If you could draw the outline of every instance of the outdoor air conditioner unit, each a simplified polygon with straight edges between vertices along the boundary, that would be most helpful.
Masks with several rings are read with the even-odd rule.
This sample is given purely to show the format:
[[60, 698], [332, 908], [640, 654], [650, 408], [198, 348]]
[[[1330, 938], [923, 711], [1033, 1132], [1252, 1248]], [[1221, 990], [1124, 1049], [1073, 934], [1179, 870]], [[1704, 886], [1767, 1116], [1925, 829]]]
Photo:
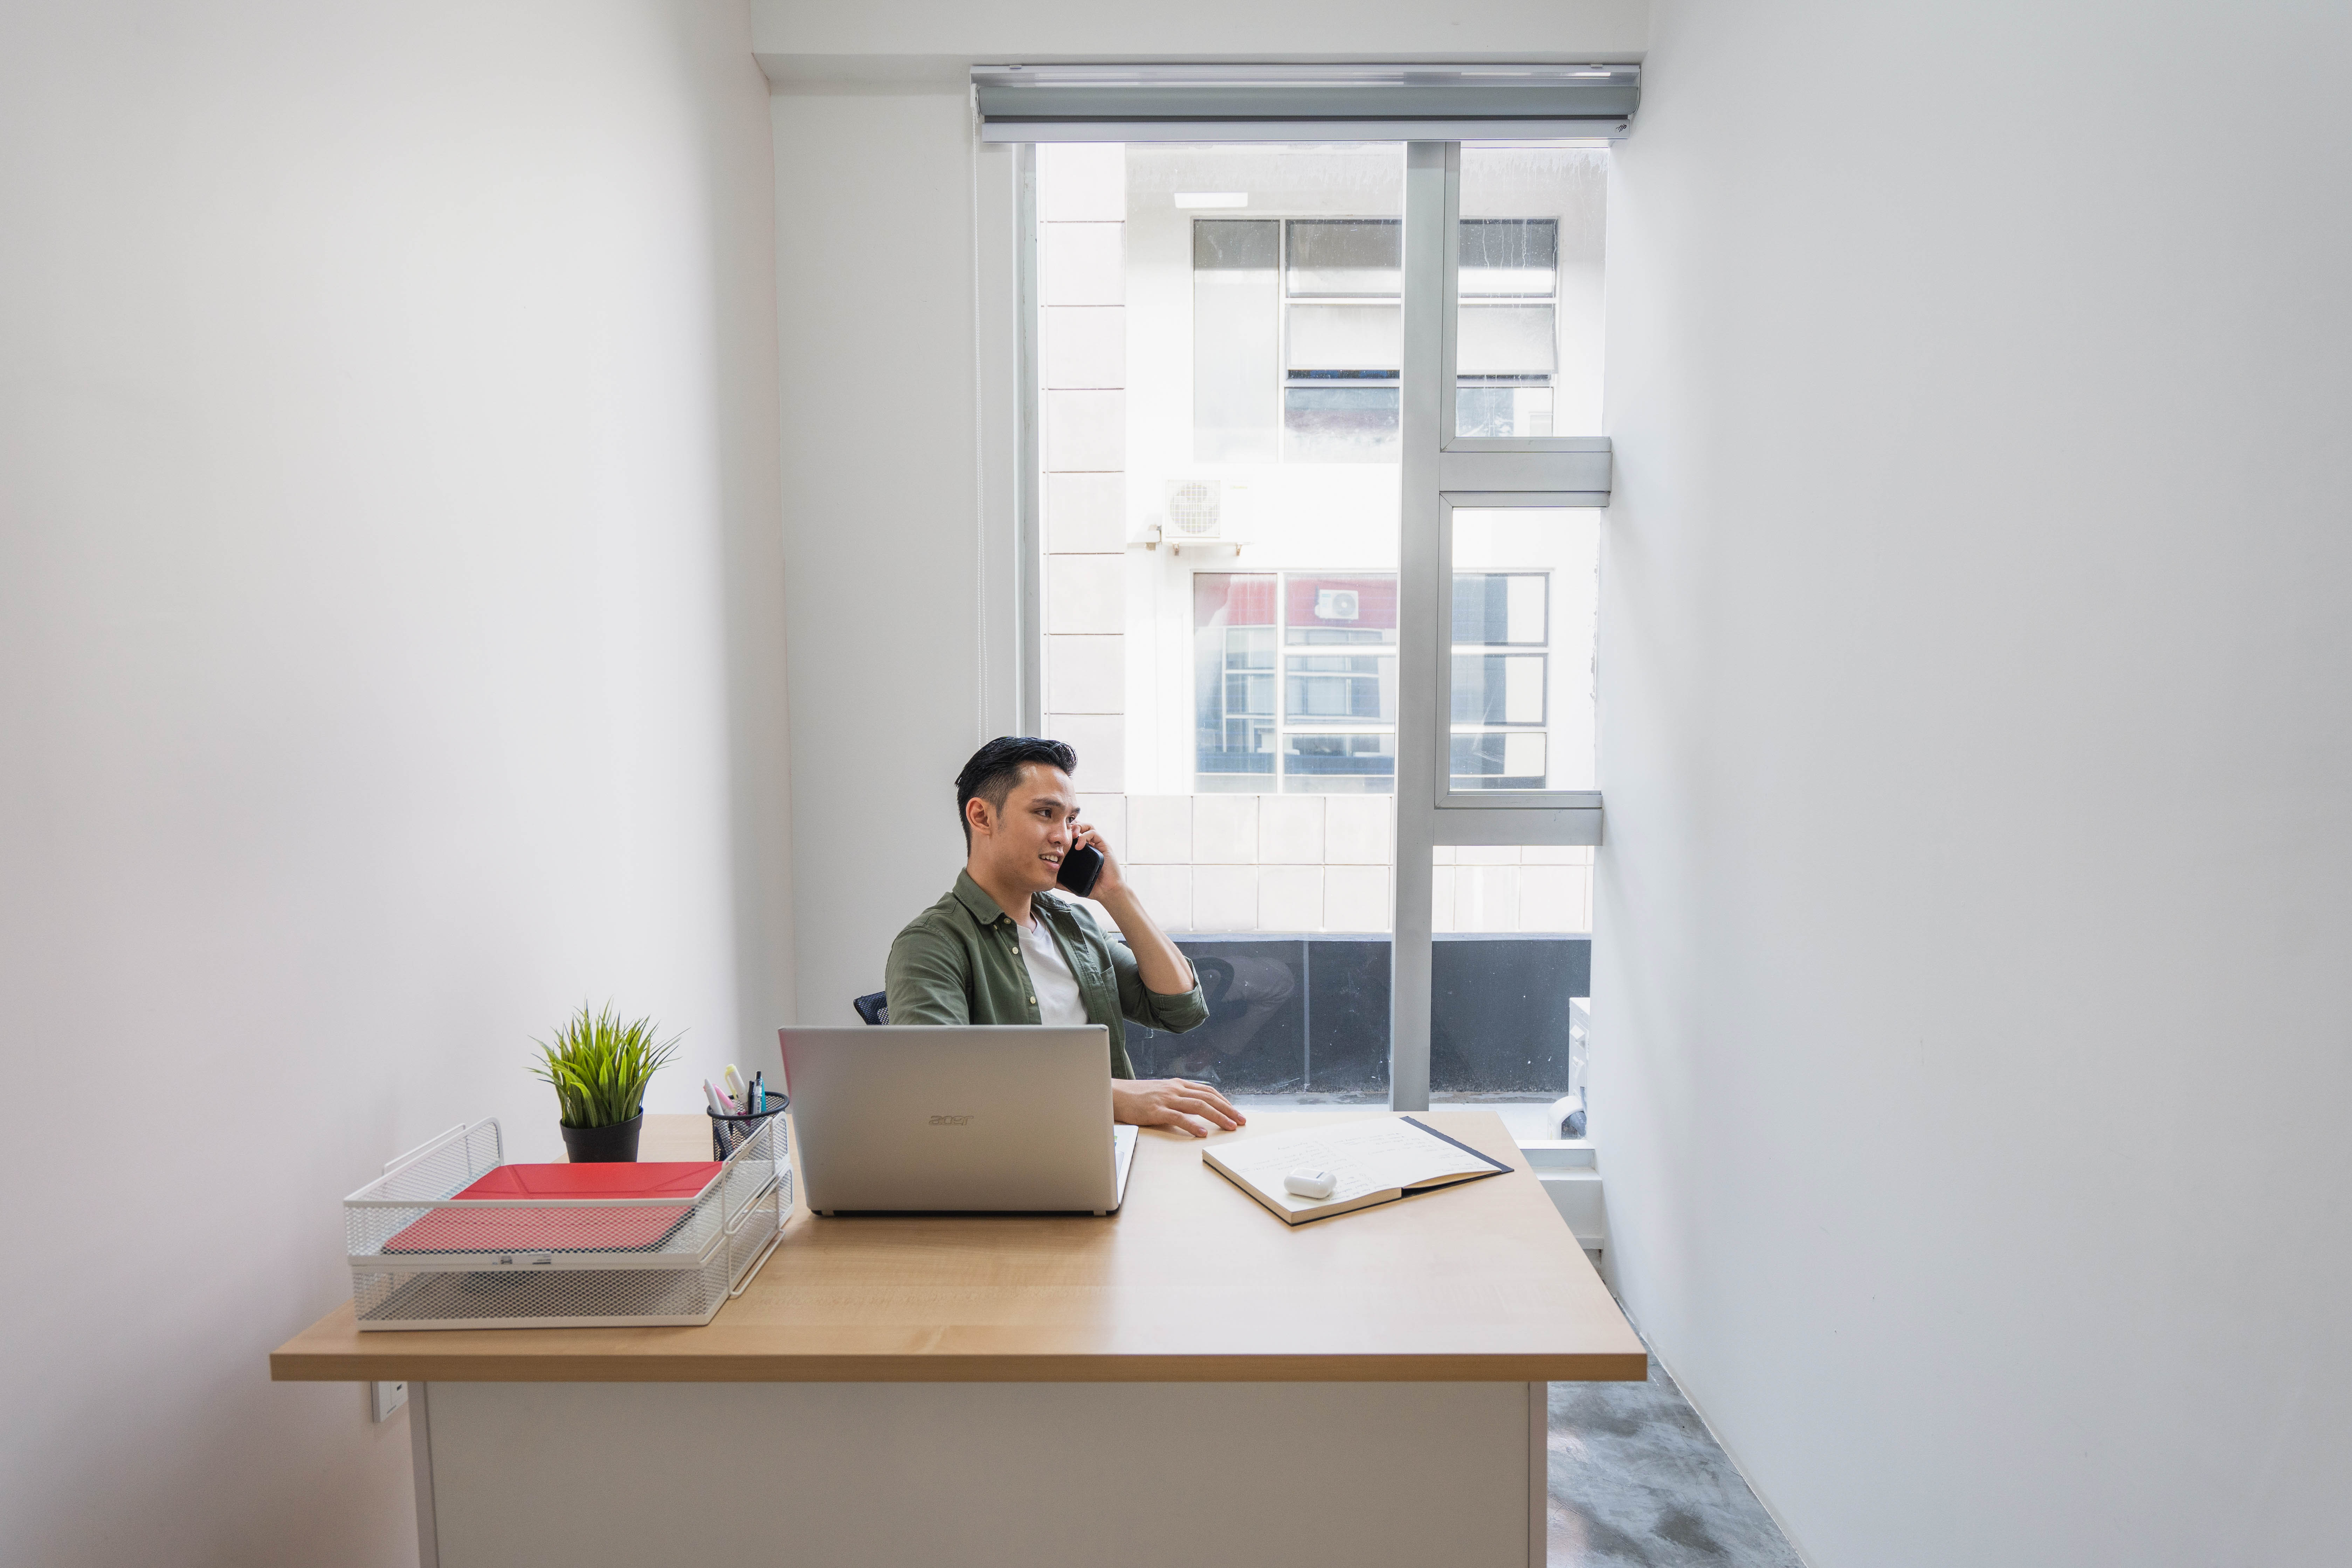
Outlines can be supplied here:
[[1360, 618], [1360, 590], [1318, 589], [1314, 613], [1318, 619], [1328, 620], [1353, 621]]
[[1171, 480], [1167, 493], [1167, 536], [1171, 542], [1192, 540], [1213, 540], [1221, 536], [1221, 482], [1213, 479]]

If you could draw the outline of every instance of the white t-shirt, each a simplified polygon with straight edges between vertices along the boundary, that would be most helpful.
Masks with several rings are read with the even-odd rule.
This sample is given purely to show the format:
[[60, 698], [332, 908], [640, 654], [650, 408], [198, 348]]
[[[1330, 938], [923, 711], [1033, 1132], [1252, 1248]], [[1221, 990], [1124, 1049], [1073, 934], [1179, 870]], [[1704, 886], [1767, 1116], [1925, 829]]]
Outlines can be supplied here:
[[1085, 1025], [1087, 1020], [1078, 983], [1062, 953], [1051, 930], [1034, 908], [1029, 924], [1016, 926], [1020, 946], [1034, 993], [1041, 1024], [1052, 1026]]

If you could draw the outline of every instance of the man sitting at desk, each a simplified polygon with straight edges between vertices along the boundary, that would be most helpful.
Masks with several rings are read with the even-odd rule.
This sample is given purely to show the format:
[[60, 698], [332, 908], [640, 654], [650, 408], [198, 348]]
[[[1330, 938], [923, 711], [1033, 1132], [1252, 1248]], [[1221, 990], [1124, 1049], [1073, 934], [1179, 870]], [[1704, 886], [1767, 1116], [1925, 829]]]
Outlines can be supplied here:
[[[1108, 1029], [1115, 1121], [1180, 1128], [1199, 1137], [1241, 1126], [1245, 1119], [1211, 1085], [1178, 1079], [1137, 1080], [1125, 1043], [1122, 1019], [1172, 1033], [1192, 1029], [1209, 1016], [1200, 985], [1185, 956], [1150, 918], [1097, 829], [1078, 823], [1072, 747], [1045, 738], [999, 737], [972, 755], [955, 782], [969, 859], [950, 892], [907, 925], [891, 946], [885, 974], [892, 1025], [1105, 1025]], [[1109, 910], [1126, 941], [1112, 942], [1082, 904], [1054, 891], [1064, 858], [1083, 845], [1105, 858], [1090, 896]]]

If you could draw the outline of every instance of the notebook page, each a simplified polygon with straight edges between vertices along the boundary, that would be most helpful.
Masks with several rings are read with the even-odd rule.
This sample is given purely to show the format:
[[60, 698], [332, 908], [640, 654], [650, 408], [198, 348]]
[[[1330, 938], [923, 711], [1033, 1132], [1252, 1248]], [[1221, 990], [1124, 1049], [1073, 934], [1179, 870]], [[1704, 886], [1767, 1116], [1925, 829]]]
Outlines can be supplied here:
[[[1445, 1175], [1491, 1170], [1488, 1163], [1398, 1119], [1383, 1118], [1297, 1131], [1265, 1135], [1217, 1145], [1214, 1153], [1228, 1168], [1294, 1212], [1404, 1187]], [[1286, 1192], [1282, 1185], [1284, 1176], [1301, 1168], [1330, 1171], [1339, 1183], [1328, 1198], [1305, 1198]]]

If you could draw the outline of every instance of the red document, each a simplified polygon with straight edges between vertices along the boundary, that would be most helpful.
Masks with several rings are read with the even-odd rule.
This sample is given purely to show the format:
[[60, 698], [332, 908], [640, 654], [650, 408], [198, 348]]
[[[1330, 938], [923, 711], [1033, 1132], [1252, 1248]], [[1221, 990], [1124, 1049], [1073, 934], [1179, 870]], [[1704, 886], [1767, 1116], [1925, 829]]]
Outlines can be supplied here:
[[676, 1199], [675, 1203], [591, 1207], [473, 1207], [436, 1209], [394, 1236], [382, 1248], [385, 1254], [655, 1250], [666, 1243], [693, 1212], [693, 1201], [724, 1169], [718, 1161], [580, 1163], [518, 1163], [499, 1166], [458, 1193], [456, 1200]]

